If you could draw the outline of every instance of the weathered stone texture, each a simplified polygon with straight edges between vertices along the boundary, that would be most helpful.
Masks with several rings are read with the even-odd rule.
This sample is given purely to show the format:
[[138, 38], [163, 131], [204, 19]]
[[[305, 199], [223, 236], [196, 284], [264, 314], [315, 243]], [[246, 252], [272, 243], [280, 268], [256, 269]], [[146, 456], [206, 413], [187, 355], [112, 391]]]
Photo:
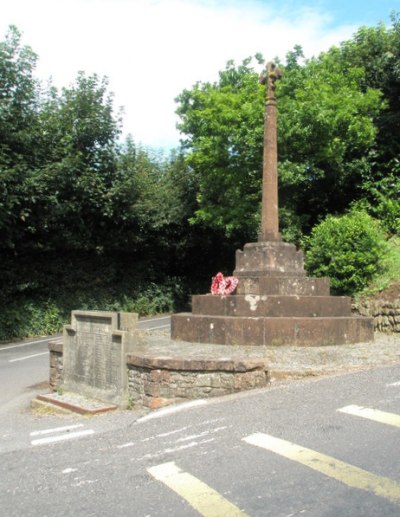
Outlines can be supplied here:
[[295, 295], [287, 296], [248, 294], [246, 295], [226, 296], [196, 295], [192, 297], [192, 310], [193, 314], [197, 314], [221, 316], [277, 317], [286, 317], [289, 315], [295, 317], [338, 317], [351, 315], [351, 297], [313, 296], [303, 296]]
[[287, 345], [300, 346], [315, 346], [334, 345], [373, 341], [373, 328], [371, 319], [352, 316], [342, 317], [245, 317], [200, 315], [187, 313], [172, 315], [171, 338], [197, 343], [203, 343], [228, 345], [275, 346]]
[[236, 250], [236, 267], [234, 271], [234, 275], [240, 278], [263, 276], [305, 276], [304, 265], [304, 257], [302, 251], [296, 249], [293, 244], [281, 242], [260, 242], [256, 243], [246, 243], [243, 250]]
[[68, 391], [74, 392], [103, 401], [123, 405], [127, 403], [128, 384], [126, 362], [126, 356], [140, 340], [137, 327], [138, 315], [134, 313], [123, 313], [99, 311], [72, 311], [71, 324], [64, 327], [63, 346], [63, 388]]
[[242, 372], [218, 370], [211, 371], [169, 370], [143, 368], [129, 364], [129, 393], [134, 404], [152, 409], [156, 409], [171, 404], [187, 400], [220, 396], [242, 391], [266, 386], [269, 380], [267, 371], [263, 368], [259, 368], [249, 371]]
[[236, 293], [239, 295], [276, 295], [285, 296], [289, 295], [296, 296], [329, 296], [330, 292], [330, 281], [326, 278], [313, 278], [302, 276], [287, 277], [281, 276], [266, 276], [264, 277], [256, 276], [241, 277]]
[[363, 316], [372, 317], [374, 321], [374, 328], [378, 331], [387, 333], [400, 332], [400, 299], [392, 301], [380, 300], [366, 300], [355, 304], [354, 309], [358, 311]]
[[49, 385], [52, 390], [56, 390], [62, 384], [63, 380], [63, 350], [62, 339], [59, 340], [51, 341], [48, 346], [49, 348], [49, 364], [50, 368]]

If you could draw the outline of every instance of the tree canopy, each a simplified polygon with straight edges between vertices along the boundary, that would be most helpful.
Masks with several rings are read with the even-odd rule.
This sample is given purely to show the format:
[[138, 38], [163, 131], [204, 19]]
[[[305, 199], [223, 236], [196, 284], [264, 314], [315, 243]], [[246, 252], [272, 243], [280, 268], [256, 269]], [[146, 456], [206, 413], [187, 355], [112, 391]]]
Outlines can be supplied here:
[[[199, 82], [177, 95], [177, 111], [182, 139], [180, 147], [167, 155], [137, 144], [132, 137], [121, 140], [121, 113], [115, 109], [107, 78], [80, 72], [73, 83], [59, 91], [50, 83], [44, 86], [34, 77], [38, 57], [30, 47], [22, 44], [22, 34], [12, 25], [0, 45], [0, 274], [2, 281], [0, 302], [21, 296], [41, 296], [45, 307], [55, 308], [46, 297], [52, 297], [54, 281], [78, 271], [93, 284], [93, 269], [106, 266], [113, 272], [110, 293], [123, 275], [134, 270], [154, 281], [176, 286], [175, 275], [209, 279], [217, 270], [232, 271], [234, 249], [256, 238], [260, 219], [263, 131], [265, 91], [258, 78], [265, 61], [259, 53], [238, 65], [230, 60], [215, 82]], [[351, 39], [307, 60], [298, 44], [279, 64], [285, 73], [277, 83], [280, 225], [284, 240], [300, 243], [327, 217], [361, 213], [377, 217], [388, 236], [400, 234], [400, 18], [394, 13], [391, 26], [361, 27]]]
[[[391, 200], [399, 194], [399, 142], [392, 136], [399, 134], [399, 70], [400, 32], [398, 15], [392, 15], [392, 27], [360, 28], [353, 39], [305, 61], [301, 47], [297, 46], [287, 54], [285, 63], [279, 63], [284, 70], [283, 79], [277, 83], [281, 225], [285, 237], [294, 240], [309, 232], [315, 223], [329, 213], [342, 213], [356, 201], [363, 200], [369, 205], [369, 210], [382, 218], [387, 210], [395, 220], [400, 215]], [[198, 206], [193, 221], [223, 230], [227, 236], [235, 232], [249, 240], [256, 235], [259, 221], [264, 89], [258, 82], [257, 63], [264, 61], [258, 54], [255, 60], [250, 57], [237, 66], [231, 60], [214, 83], [196, 83], [191, 90], [184, 90], [177, 98], [184, 149], [198, 183]], [[387, 220], [387, 225], [391, 232], [396, 232], [396, 222]]]

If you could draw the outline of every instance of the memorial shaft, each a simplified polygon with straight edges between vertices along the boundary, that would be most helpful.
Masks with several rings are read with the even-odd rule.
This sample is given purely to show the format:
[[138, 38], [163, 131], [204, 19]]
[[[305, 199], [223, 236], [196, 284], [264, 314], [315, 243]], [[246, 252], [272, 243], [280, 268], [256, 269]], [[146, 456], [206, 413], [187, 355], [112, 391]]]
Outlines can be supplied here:
[[266, 76], [261, 77], [260, 82], [266, 85], [266, 95], [264, 129], [263, 166], [262, 205], [261, 230], [259, 237], [259, 242], [270, 241], [277, 241], [281, 240], [279, 230], [278, 203], [278, 173], [277, 162], [278, 158], [277, 151], [277, 110], [275, 92], [275, 81], [281, 77], [281, 71], [277, 69], [274, 63], [268, 63]]

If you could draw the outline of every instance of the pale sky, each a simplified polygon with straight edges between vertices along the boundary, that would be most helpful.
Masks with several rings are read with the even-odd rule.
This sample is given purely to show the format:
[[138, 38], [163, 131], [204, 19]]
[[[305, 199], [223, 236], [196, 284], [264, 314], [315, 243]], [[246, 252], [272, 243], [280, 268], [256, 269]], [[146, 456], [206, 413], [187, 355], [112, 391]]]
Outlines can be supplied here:
[[123, 135], [131, 133], [135, 142], [154, 147], [167, 149], [178, 145], [179, 134], [175, 127], [177, 121], [174, 98], [185, 88], [190, 88], [197, 81], [215, 81], [228, 60], [233, 59], [238, 63], [260, 51], [268, 61], [278, 55], [281, 59], [297, 44], [301, 44], [308, 58], [350, 37], [362, 25], [376, 26], [381, 20], [388, 24], [391, 10], [400, 11], [400, 0], [115, 0], [0, 0], [0, 37], [3, 41], [9, 24], [15, 24], [23, 34], [23, 43], [32, 47], [39, 57], [36, 75], [44, 81], [51, 76], [56, 87], [68, 86], [73, 83], [79, 70], [109, 77], [109, 88], [114, 94], [114, 106], [124, 106]]

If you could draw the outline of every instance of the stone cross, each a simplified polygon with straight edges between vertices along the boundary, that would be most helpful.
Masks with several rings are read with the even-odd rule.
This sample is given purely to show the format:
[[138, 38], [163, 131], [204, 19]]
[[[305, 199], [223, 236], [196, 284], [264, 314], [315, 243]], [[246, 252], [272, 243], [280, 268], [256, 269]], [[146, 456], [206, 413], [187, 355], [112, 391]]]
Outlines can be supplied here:
[[282, 73], [273, 62], [269, 62], [266, 71], [260, 76], [260, 83], [266, 86], [266, 95], [264, 129], [263, 170], [262, 205], [261, 231], [258, 238], [259, 242], [272, 241], [280, 241], [278, 210], [278, 183], [277, 160], [277, 113], [275, 91], [275, 84], [276, 80], [282, 77]]

